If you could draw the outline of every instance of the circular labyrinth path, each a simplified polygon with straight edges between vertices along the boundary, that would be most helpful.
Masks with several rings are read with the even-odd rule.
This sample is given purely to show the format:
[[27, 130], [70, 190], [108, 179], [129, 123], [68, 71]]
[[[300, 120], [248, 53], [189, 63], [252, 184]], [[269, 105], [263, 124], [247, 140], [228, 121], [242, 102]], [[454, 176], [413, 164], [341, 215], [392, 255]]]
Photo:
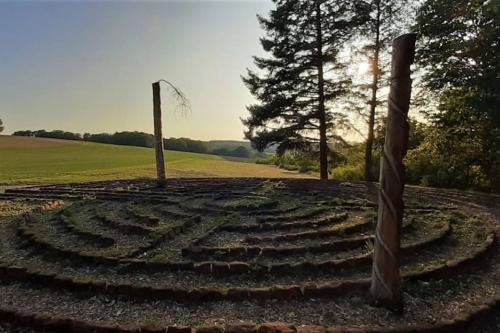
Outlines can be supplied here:
[[498, 307], [500, 299], [500, 262], [496, 242], [500, 205], [499, 197], [454, 191], [408, 187], [405, 194], [406, 209], [403, 225], [401, 267], [404, 285], [404, 311], [398, 314], [373, 306], [368, 296], [372, 261], [373, 235], [376, 219], [376, 190], [372, 184], [322, 182], [312, 180], [187, 179], [170, 181], [166, 190], [155, 189], [152, 181], [117, 181], [10, 189], [0, 195], [0, 332], [96, 332], [253, 333], [416, 332], [499, 332]]

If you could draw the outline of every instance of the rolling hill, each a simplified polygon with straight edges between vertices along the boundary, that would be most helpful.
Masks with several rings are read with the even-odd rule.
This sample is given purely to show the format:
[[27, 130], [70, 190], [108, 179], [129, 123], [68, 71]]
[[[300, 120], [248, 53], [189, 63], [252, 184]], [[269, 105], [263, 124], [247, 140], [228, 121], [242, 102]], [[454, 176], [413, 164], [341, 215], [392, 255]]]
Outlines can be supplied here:
[[[0, 136], [0, 185], [36, 184], [45, 183], [79, 182], [112, 179], [126, 179], [155, 176], [154, 151], [150, 148], [123, 146], [53, 139], [9, 136]], [[253, 177], [276, 178], [307, 177], [292, 172], [288, 172], [271, 166], [261, 165], [228, 159], [220, 156], [173, 151], [166, 151], [167, 171], [168, 177]]]

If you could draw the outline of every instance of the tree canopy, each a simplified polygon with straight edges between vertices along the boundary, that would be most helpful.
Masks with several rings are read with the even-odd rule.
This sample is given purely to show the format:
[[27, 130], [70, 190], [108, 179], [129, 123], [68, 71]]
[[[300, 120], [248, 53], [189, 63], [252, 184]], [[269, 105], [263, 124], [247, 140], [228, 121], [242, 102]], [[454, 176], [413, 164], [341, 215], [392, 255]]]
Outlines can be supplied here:
[[271, 145], [277, 145], [277, 153], [281, 155], [288, 150], [319, 150], [321, 179], [327, 178], [327, 164], [328, 140], [333, 137], [335, 126], [342, 121], [342, 116], [331, 108], [330, 103], [347, 93], [351, 81], [343, 74], [346, 64], [340, 60], [340, 52], [357, 27], [364, 23], [367, 18], [367, 9], [364, 2], [347, 0], [274, 0], [276, 8], [271, 11], [268, 18], [258, 17], [260, 23], [267, 35], [260, 40], [264, 50], [269, 53], [269, 57], [254, 57], [254, 61], [259, 71], [248, 70], [247, 74], [243, 79], [250, 91], [260, 103], [248, 106], [250, 116], [242, 121], [247, 128], [245, 135], [259, 151]]
[[[379, 165], [378, 157], [382, 149], [385, 129], [383, 116], [376, 116], [375, 109], [386, 98], [380, 88], [389, 83], [390, 79], [384, 76], [389, 43], [393, 37], [406, 31], [409, 26], [419, 35], [415, 67], [414, 98], [410, 114], [425, 123], [412, 120], [409, 150], [406, 160], [408, 181], [416, 184], [500, 191], [500, 2], [485, 0], [426, 0], [415, 4], [407, 0], [321, 1], [296, 1], [274, 0], [276, 7], [267, 18], [258, 17], [266, 35], [260, 42], [269, 57], [255, 57], [256, 71], [249, 70], [243, 80], [259, 103], [248, 106], [249, 116], [242, 121], [246, 127], [245, 135], [258, 150], [275, 144], [279, 156], [269, 162], [290, 169], [319, 172], [323, 179], [326, 164], [336, 179], [355, 180], [370, 178], [368, 167], [374, 168], [372, 174], [376, 176]], [[346, 118], [359, 113], [368, 121], [367, 142], [346, 144], [346, 137], [340, 137], [337, 130], [346, 124]], [[352, 62], [349, 75], [345, 75], [346, 61], [354, 61], [370, 62], [370, 81], [353, 74]], [[353, 52], [345, 58], [345, 46], [357, 44], [358, 53]], [[364, 162], [361, 154], [363, 143], [365, 147]], [[329, 156], [329, 166], [325, 161], [324, 154]], [[321, 152], [327, 146], [327, 155]]]
[[[431, 142], [427, 142], [429, 151], [436, 153], [432, 157], [443, 161], [442, 169], [464, 168], [464, 174], [481, 174], [489, 187], [499, 190], [500, 186], [500, 55], [500, 6], [497, 1], [477, 0], [460, 0], [452, 2], [443, 0], [427, 0], [418, 12], [416, 27], [422, 36], [417, 55], [418, 63], [424, 71], [423, 86], [434, 93], [438, 102], [437, 108], [431, 115], [431, 119], [436, 125], [436, 131]], [[468, 177], [468, 182], [474, 181]]]

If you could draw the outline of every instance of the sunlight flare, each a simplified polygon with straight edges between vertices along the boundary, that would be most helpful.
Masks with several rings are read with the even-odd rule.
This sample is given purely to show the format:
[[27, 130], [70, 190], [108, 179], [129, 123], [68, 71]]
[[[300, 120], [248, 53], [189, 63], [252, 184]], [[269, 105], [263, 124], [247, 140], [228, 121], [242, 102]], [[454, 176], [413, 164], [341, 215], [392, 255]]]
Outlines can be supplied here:
[[362, 75], [368, 74], [371, 70], [371, 64], [368, 62], [363, 62], [358, 64], [358, 73]]

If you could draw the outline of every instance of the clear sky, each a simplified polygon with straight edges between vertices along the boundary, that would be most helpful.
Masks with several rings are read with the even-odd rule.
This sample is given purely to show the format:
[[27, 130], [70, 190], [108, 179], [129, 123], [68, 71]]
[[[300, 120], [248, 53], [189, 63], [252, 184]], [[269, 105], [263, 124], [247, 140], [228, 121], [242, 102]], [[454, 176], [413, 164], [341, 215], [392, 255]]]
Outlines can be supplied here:
[[181, 88], [191, 101], [192, 111], [187, 117], [174, 112], [171, 103], [165, 103], [164, 120], [164, 137], [188, 137], [196, 139], [242, 139], [244, 129], [239, 119], [247, 114], [245, 106], [254, 101], [239, 77], [247, 67], [253, 67], [252, 55], [263, 55], [258, 40], [263, 34], [256, 19], [256, 13], [265, 14], [273, 7], [270, 1], [238, 1], [216, 2], [211, 1], [143, 2], [0, 2], [0, 116], [8, 133], [24, 129], [60, 129], [83, 133], [111, 132], [125, 130], [138, 130], [152, 133], [152, 108], [151, 83], [159, 79], [167, 79]]

